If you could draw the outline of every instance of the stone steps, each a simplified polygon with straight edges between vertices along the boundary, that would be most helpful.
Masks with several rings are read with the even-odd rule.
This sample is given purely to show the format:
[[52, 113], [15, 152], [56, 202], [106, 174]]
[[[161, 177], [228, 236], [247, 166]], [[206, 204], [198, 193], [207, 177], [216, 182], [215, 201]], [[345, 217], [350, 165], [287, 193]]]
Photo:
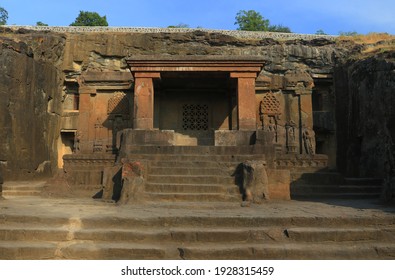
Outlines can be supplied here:
[[62, 218], [41, 218], [35, 220], [33, 216], [5, 216], [0, 223], [0, 259], [395, 259], [395, 218], [390, 216], [386, 218], [370, 217], [338, 218], [296, 217], [248, 217], [192, 216], [188, 215], [180, 216], [175, 215], [144, 218], [121, 218], [114, 216], [103, 218], [66, 219]]
[[169, 193], [175, 193], [179, 192], [184, 193], [223, 193], [238, 194], [240, 193], [238, 187], [234, 186], [228, 186], [217, 184], [191, 184], [179, 183], [175, 184], [173, 183], [169, 184], [165, 183], [148, 183], [145, 188], [146, 192]]
[[234, 173], [239, 164], [248, 159], [264, 159], [264, 154], [254, 153], [261, 148], [250, 146], [234, 147], [208, 146], [138, 146], [134, 147], [129, 147], [127, 155], [129, 159], [135, 161], [141, 160], [148, 163], [148, 169], [146, 180], [145, 199], [149, 201], [160, 201], [164, 202], [169, 201], [189, 201], [193, 202], [200, 201], [216, 202], [241, 201], [242, 199], [239, 191], [239, 187], [235, 185], [235, 180]]
[[356, 244], [354, 241], [349, 243], [335, 244], [331, 243], [325, 244], [320, 243], [316, 244], [307, 243], [273, 244], [261, 244], [257, 245], [241, 244], [227, 244], [212, 246], [195, 245], [191, 246], [184, 246], [179, 248], [180, 256], [184, 259], [194, 260], [205, 259], [221, 260], [226, 259], [252, 259], [256, 260], [260, 259], [299, 260], [354, 260], [358, 259], [362, 260], [391, 259], [395, 259], [395, 244], [391, 242], [377, 243], [370, 243]]
[[93, 240], [99, 242], [103, 241], [110, 242], [148, 242], [153, 243], [176, 242], [187, 242], [191, 243], [200, 242], [212, 242], [216, 243], [229, 242], [251, 242], [255, 244], [259, 243], [292, 242], [336, 242], [371, 241], [390, 242], [395, 240], [395, 227], [354, 227], [350, 228], [346, 227], [342, 228], [320, 227], [291, 227], [284, 230], [282, 227], [242, 227], [238, 228], [230, 227], [216, 227], [198, 228], [194, 227], [144, 228], [99, 228], [72, 230], [65, 228], [59, 228], [31, 226], [24, 228], [16, 226], [3, 226], [0, 226], [0, 239], [3, 241], [44, 241], [53, 242], [74, 240], [79, 241]]
[[206, 160], [207, 161], [196, 160], [196, 158], [193, 160], [184, 161], [178, 160], [170, 160], [154, 161], [153, 164], [155, 164], [149, 168], [175, 168], [179, 169], [180, 168], [197, 169], [201, 168], [202, 169], [216, 169], [220, 168], [220, 169], [224, 168], [231, 169], [234, 171], [235, 167], [240, 163], [233, 162], [229, 162], [223, 161], [219, 162]]
[[170, 175], [174, 174], [195, 175], [211, 175], [209, 176], [218, 175], [229, 175], [229, 172], [224, 171], [224, 169], [219, 168], [215, 166], [211, 167], [212, 168], [204, 167], [193, 167], [197, 165], [195, 164], [194, 164], [190, 167], [189, 168], [184, 165], [177, 167], [162, 166], [158, 166], [158, 164], [155, 165], [157, 166], [150, 167], [149, 173], [151, 174], [158, 175]]
[[344, 178], [340, 173], [334, 172], [316, 172], [312, 173], [304, 172], [292, 172], [291, 175], [291, 179], [294, 185], [340, 185], [344, 184]]
[[190, 193], [184, 192], [166, 193], [162, 193], [146, 192], [144, 197], [148, 200], [153, 201], [170, 202], [168, 201], [177, 202], [202, 202], [200, 201], [209, 202], [233, 202], [242, 201], [240, 196], [218, 193]]
[[230, 176], [208, 175], [201, 174], [197, 175], [175, 174], [174, 173], [170, 175], [151, 175], [151, 174], [147, 176], [147, 181], [150, 183], [176, 184], [198, 184], [196, 185], [205, 184], [214, 184], [229, 185], [234, 184], [234, 178]]
[[324, 227], [320, 228], [308, 227], [290, 228], [286, 229], [285, 233], [288, 238], [293, 241], [312, 242], [341, 242], [350, 241], [348, 242], [357, 241], [370, 241], [374, 240], [382, 242], [390, 242], [395, 240], [395, 227], [379, 227], [369, 227], [337, 228]]
[[370, 199], [379, 198], [381, 192], [382, 186], [374, 186], [342, 185], [302, 185], [295, 187], [291, 187], [292, 198], [307, 198], [311, 197], [318, 198], [331, 198], [354, 199]]
[[8, 182], [3, 185], [3, 188], [2, 193], [4, 197], [23, 196], [36, 196], [40, 195], [44, 185], [44, 182], [39, 181], [39, 182], [34, 181], [32, 182], [27, 182], [24, 181], [20, 182]]
[[219, 154], [205, 155], [207, 154], [198, 154], [194, 155], [188, 154], [182, 155], [184, 154], [137, 154], [133, 155], [129, 155], [129, 158], [135, 161], [138, 160], [147, 160], [155, 162], [161, 161], [168, 162], [182, 161], [191, 162], [220, 162], [218, 163], [225, 162], [240, 163], [247, 160], [263, 160], [265, 159], [264, 155], [254, 154], [237, 154], [233, 155]]
[[185, 155], [211, 155], [215, 154], [230, 155], [239, 154], [237, 155], [250, 154], [264, 154], [264, 147], [256, 145], [249, 145], [247, 146], [131, 146], [127, 151], [127, 155], [152, 154]]
[[379, 178], [345, 178], [345, 184], [349, 185], [366, 186], [376, 185], [377, 186], [381, 186], [383, 182], [383, 180]]
[[339, 173], [332, 173], [318, 172], [316, 173], [297, 173], [292, 175], [293, 179], [291, 186], [291, 197], [294, 199], [324, 198], [337, 199], [377, 199], [380, 197], [382, 190], [382, 180], [375, 178], [343, 178]]
[[21, 242], [16, 246], [0, 241], [1, 254], [0, 259], [26, 260], [49, 259], [90, 260], [141, 260], [148, 259], [153, 260], [176, 259], [199, 260], [225, 260], [234, 259], [247, 260], [267, 259], [292, 260], [298, 259], [319, 260], [354, 260], [359, 259], [361, 260], [394, 259], [395, 253], [395, 244], [391, 242], [387, 242], [371, 243], [367, 242], [357, 245], [353, 242], [338, 244], [312, 244], [308, 243], [288, 244], [222, 244], [203, 243], [194, 245], [185, 245], [181, 244], [176, 247], [165, 244], [150, 245], [138, 243], [124, 242], [115, 243], [111, 242], [96, 242], [92, 243], [84, 242], [70, 242], [63, 244], [59, 244], [43, 242]]

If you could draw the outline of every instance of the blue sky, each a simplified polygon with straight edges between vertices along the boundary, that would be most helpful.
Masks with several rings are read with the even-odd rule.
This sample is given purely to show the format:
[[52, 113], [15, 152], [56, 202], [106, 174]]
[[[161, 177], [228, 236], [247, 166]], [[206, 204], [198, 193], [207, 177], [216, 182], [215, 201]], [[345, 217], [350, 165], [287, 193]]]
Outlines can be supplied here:
[[151, 27], [163, 27], [184, 23], [193, 28], [198, 26], [211, 29], [236, 29], [235, 16], [239, 10], [255, 10], [259, 12], [273, 24], [280, 24], [290, 27], [293, 32], [300, 33], [314, 33], [321, 28], [328, 34], [337, 34], [341, 31], [346, 32], [356, 32], [364, 34], [371, 32], [384, 32], [395, 34], [395, 0], [320, 0], [284, 0], [280, 1], [268, 0], [148, 0], [0, 0], [0, 6], [6, 9], [9, 14], [8, 24], [25, 25], [35, 25], [38, 20], [53, 26], [67, 26], [74, 21], [80, 10], [97, 12], [101, 15], [106, 15], [110, 26]]

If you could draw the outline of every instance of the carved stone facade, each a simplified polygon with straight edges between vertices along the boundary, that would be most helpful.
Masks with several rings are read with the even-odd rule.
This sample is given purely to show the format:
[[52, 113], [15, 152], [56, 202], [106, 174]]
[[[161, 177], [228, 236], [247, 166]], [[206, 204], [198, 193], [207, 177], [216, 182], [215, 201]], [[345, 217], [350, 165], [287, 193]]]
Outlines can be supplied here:
[[[131, 73], [123, 72], [103, 73], [87, 71], [78, 78], [79, 111], [75, 137], [74, 154], [64, 157], [65, 163], [64, 169], [76, 178], [81, 178], [84, 168], [77, 168], [85, 165], [90, 156], [95, 159], [91, 167], [105, 170], [103, 179], [104, 189], [113, 184], [110, 173], [119, 170], [118, 164], [114, 168], [106, 161], [99, 163], [98, 158], [118, 155], [118, 162], [124, 158], [134, 159], [128, 157], [128, 152], [142, 146], [242, 146], [260, 145], [265, 147], [263, 156], [267, 163], [268, 173], [278, 177], [277, 171], [302, 169], [317, 170], [327, 167], [328, 160], [326, 155], [316, 155], [316, 145], [313, 125], [312, 90], [314, 86], [313, 79], [305, 72], [288, 71], [282, 76], [272, 76], [269, 80], [262, 72], [263, 64], [259, 58], [248, 57], [196, 56], [189, 57], [179, 56], [164, 57], [158, 56], [137, 56], [126, 59]], [[282, 191], [273, 197], [289, 198], [289, 190], [284, 182]], [[87, 184], [97, 184], [100, 176], [98, 172], [96, 177], [86, 176]], [[110, 198], [107, 190], [105, 196]]]

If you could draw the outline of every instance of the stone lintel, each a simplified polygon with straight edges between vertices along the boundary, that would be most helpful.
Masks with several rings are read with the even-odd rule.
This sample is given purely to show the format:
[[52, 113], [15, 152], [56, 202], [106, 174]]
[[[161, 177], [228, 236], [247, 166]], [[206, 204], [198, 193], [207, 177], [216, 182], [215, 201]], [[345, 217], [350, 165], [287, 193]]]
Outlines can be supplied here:
[[96, 88], [95, 87], [87, 86], [80, 86], [78, 91], [80, 95], [83, 94], [96, 94], [97, 92]]
[[183, 65], [154, 65], [149, 65], [140, 66], [134, 65], [129, 67], [132, 73], [143, 72], [249, 72], [258, 73], [262, 70], [260, 66], [248, 65], [240, 65], [236, 66], [228, 65], [196, 65], [187, 64]]
[[237, 56], [229, 58], [228, 56], [152, 56], [136, 56], [125, 59], [132, 73], [145, 72], [244, 72], [259, 73], [263, 66], [263, 62], [261, 58], [257, 57]]
[[230, 74], [230, 78], [255, 78], [253, 79], [257, 78], [257, 73], [253, 72], [231, 72]]
[[136, 72], [138, 73], [134, 73], [134, 78], [159, 78], [160, 80], [161, 76], [159, 72]]

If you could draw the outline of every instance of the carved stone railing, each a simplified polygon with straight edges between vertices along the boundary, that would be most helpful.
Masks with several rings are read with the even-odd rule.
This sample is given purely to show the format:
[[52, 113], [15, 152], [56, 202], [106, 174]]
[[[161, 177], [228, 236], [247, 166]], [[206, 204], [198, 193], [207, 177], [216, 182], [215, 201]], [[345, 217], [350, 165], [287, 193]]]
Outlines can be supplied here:
[[102, 33], [109, 33], [113, 32], [122, 33], [189, 33], [198, 31], [210, 33], [216, 33], [230, 36], [242, 39], [261, 39], [270, 38], [278, 40], [295, 40], [293, 39], [309, 40], [320, 39], [335, 40], [338, 36], [330, 35], [302, 34], [294, 33], [267, 32], [255, 31], [226, 30], [222, 30], [198, 28], [164, 28], [142, 27], [89, 27], [85, 26], [81, 27], [69, 26], [25, 26], [13, 25], [11, 26], [3, 26], [3, 28], [8, 28], [12, 30], [24, 29], [38, 31], [46, 31], [64, 33], [91, 33], [95, 32]]

